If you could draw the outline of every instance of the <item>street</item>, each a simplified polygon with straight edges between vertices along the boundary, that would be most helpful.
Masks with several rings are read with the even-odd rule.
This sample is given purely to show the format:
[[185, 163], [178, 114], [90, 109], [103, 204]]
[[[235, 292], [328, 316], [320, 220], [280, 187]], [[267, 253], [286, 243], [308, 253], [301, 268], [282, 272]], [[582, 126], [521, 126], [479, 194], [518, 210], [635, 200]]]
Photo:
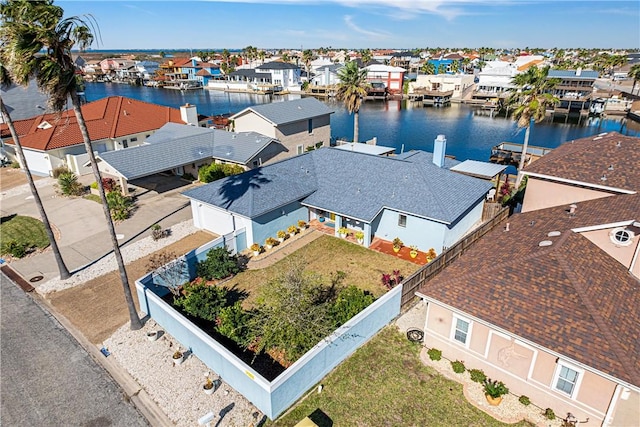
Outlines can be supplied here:
[[25, 293], [1, 272], [0, 281], [2, 305], [0, 337], [1, 407], [0, 417], [4, 426], [148, 426], [147, 420], [124, 397], [124, 393], [108, 373], [100, 367], [59, 322], [37, 300], [38, 296]]

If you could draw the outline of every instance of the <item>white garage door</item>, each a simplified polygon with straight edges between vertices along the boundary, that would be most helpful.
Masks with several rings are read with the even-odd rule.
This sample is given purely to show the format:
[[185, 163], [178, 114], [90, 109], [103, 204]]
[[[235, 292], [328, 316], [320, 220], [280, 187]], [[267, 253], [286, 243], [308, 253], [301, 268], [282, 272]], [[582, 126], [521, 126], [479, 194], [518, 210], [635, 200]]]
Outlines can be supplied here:
[[51, 168], [49, 160], [49, 157], [46, 153], [23, 149], [28, 166], [28, 167], [32, 172], [36, 174], [49, 176], [50, 174]]
[[194, 226], [221, 235], [229, 233], [233, 231], [233, 220], [232, 215], [228, 212], [206, 205], [194, 200], [191, 201], [194, 222]]

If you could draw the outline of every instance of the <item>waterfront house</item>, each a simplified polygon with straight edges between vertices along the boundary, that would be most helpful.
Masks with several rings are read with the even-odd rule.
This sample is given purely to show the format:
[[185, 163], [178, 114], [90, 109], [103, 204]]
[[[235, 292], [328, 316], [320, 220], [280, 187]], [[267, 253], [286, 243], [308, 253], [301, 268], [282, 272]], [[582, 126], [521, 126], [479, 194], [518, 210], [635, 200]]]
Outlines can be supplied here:
[[311, 84], [315, 86], [332, 86], [337, 85], [340, 81], [338, 75], [338, 71], [345, 66], [341, 64], [330, 64], [318, 67], [315, 71], [315, 75], [312, 79]]
[[256, 72], [261, 73], [268, 73], [271, 77], [271, 82], [276, 86], [281, 87], [283, 91], [300, 92], [302, 83], [301, 78], [301, 70], [299, 66], [289, 63], [277, 61], [273, 61], [262, 64], [255, 68]]
[[246, 248], [254, 242], [262, 243], [267, 237], [275, 237], [278, 230], [284, 230], [302, 220], [308, 222], [316, 220], [332, 225], [336, 236], [340, 227], [346, 227], [350, 233], [360, 231], [364, 232], [364, 245], [369, 246], [375, 238], [389, 242], [399, 237], [406, 246], [414, 245], [423, 250], [433, 248], [439, 253], [446, 247], [450, 246], [481, 222], [485, 196], [493, 185], [489, 182], [451, 171], [459, 162], [445, 157], [446, 140], [440, 137], [434, 144], [435, 154], [419, 151], [406, 153], [402, 158], [367, 154], [355, 151], [326, 147], [189, 190], [182, 194], [190, 199], [194, 226], [222, 235], [245, 229]]
[[423, 94], [431, 97], [440, 96], [448, 96], [449, 99], [460, 100], [465, 99], [470, 96], [475, 86], [474, 81], [474, 76], [466, 74], [450, 74], [428, 75], [421, 74], [417, 76], [416, 81], [409, 84], [408, 94]]
[[598, 71], [586, 70], [579, 68], [575, 70], [549, 70], [548, 79], [559, 79], [560, 81], [553, 91], [553, 95], [559, 98], [560, 102], [554, 109], [554, 113], [561, 113], [568, 114], [572, 112], [578, 112], [582, 115], [588, 115], [588, 111], [592, 97], [595, 82], [599, 75]]
[[331, 136], [330, 115], [334, 112], [323, 103], [312, 97], [307, 97], [302, 99], [251, 106], [231, 116], [232, 128], [237, 132], [255, 131], [261, 134], [278, 140], [287, 150], [270, 160], [271, 162], [302, 154], [309, 149], [315, 148], [325, 145], [329, 145]]
[[391, 94], [395, 94], [402, 93], [404, 77], [406, 70], [403, 68], [380, 64], [372, 64], [365, 67], [367, 71], [367, 80], [371, 85], [382, 84], [386, 87], [387, 91]]
[[[98, 153], [126, 148], [144, 143], [154, 132], [168, 122], [179, 123], [187, 123], [180, 110], [115, 95], [85, 104], [81, 107], [93, 148]], [[88, 158], [73, 108], [59, 114], [47, 113], [14, 122], [21, 142], [29, 168], [35, 174], [49, 176], [56, 167], [65, 166], [79, 175], [90, 173], [90, 168], [85, 166]], [[5, 149], [11, 157], [15, 158], [13, 142], [5, 124], [0, 129]]]
[[472, 95], [473, 99], [484, 100], [488, 100], [500, 98], [505, 98], [509, 95], [510, 91], [516, 87], [512, 82], [513, 78], [519, 72], [515, 64], [503, 61], [492, 61], [487, 63], [477, 75], [476, 89]]
[[[578, 202], [574, 207], [560, 205], [514, 215], [503, 226], [493, 229], [435, 277], [423, 283], [416, 294], [427, 305], [424, 327], [425, 347], [439, 349], [447, 359], [464, 361], [466, 369], [481, 369], [491, 378], [505, 383], [511, 393], [517, 396], [525, 395], [538, 407], [552, 409], [557, 416], [565, 417], [569, 411], [581, 421], [589, 419], [585, 426], [640, 426], [640, 321], [638, 317], [640, 272], [640, 221], [640, 194], [619, 194], [608, 197]], [[568, 170], [573, 167], [573, 158], [567, 157]], [[547, 192], [563, 192], [562, 187]]]
[[621, 135], [615, 131], [564, 143], [525, 168], [522, 173], [528, 180], [522, 210], [524, 212], [555, 206], [566, 206], [588, 200], [607, 198], [617, 195], [639, 193], [640, 187], [640, 138]]

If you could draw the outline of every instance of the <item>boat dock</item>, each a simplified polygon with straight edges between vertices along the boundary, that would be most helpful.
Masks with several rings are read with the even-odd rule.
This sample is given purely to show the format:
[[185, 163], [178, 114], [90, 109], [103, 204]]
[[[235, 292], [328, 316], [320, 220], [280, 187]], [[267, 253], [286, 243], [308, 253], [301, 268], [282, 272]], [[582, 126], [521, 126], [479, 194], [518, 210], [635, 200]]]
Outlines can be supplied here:
[[[491, 155], [489, 161], [493, 163], [518, 166], [523, 153], [523, 144], [508, 142], [503, 142], [493, 147], [492, 146]], [[552, 151], [552, 149], [543, 147], [528, 145], [525, 160], [525, 165], [528, 165]]]

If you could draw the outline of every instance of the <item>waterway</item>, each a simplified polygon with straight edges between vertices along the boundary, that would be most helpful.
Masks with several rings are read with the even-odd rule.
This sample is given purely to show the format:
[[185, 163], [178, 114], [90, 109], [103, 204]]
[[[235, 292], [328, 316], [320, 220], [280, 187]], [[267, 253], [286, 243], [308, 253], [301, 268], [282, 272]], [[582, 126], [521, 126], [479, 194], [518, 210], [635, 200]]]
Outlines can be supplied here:
[[[474, 107], [464, 104], [452, 104], [446, 107], [421, 107], [404, 100], [388, 100], [384, 101], [367, 101], [362, 104], [359, 115], [359, 129], [361, 142], [376, 137], [378, 145], [393, 147], [399, 152], [418, 149], [432, 152], [434, 139], [440, 134], [444, 134], [447, 140], [447, 154], [454, 156], [459, 160], [471, 160], [488, 161], [493, 146], [505, 141], [524, 143], [524, 130], [517, 127], [513, 120], [481, 113]], [[199, 114], [212, 115], [235, 113], [252, 105], [298, 99], [301, 95], [264, 95], [224, 92], [205, 89], [183, 91], [108, 83], [88, 83], [85, 90], [87, 101], [93, 101], [109, 96], [124, 96], [152, 103], [176, 108], [187, 103], [196, 105]], [[553, 122], [546, 120], [533, 126], [530, 135], [530, 145], [555, 148], [564, 142], [605, 132], [613, 131], [632, 136], [640, 136], [640, 124], [627, 119], [590, 117], [584, 118], [578, 123], [564, 123], [564, 118], [558, 118]], [[353, 117], [340, 102], [330, 99], [324, 101], [334, 112], [331, 116], [331, 127], [332, 139], [338, 138], [353, 139]]]

